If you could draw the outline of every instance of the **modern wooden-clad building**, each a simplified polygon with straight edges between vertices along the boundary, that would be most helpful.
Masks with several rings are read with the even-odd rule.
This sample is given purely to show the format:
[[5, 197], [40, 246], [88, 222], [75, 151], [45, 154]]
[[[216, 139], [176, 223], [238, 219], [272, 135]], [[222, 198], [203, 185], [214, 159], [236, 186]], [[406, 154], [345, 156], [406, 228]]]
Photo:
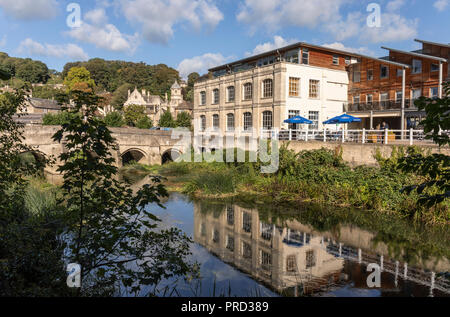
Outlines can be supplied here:
[[391, 48], [383, 47], [389, 52], [388, 56], [378, 59], [365, 56], [361, 56], [358, 63], [351, 65], [349, 69], [351, 78], [349, 88], [349, 103], [346, 111], [353, 115], [363, 119], [362, 124], [358, 128], [374, 129], [384, 120], [391, 129], [404, 129], [415, 128], [425, 114], [418, 112], [413, 101], [422, 96], [433, 98], [442, 96], [442, 83], [449, 77], [448, 66], [448, 46], [446, 50], [444, 44], [442, 49], [438, 45], [424, 44], [423, 49], [410, 52]]

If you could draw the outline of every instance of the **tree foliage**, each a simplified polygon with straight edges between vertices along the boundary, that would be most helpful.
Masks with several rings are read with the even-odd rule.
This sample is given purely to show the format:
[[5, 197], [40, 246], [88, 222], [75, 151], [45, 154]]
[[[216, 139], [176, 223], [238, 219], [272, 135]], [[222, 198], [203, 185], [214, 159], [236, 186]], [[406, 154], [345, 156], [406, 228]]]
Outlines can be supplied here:
[[91, 76], [90, 72], [86, 68], [82, 67], [74, 67], [69, 70], [67, 75], [64, 80], [64, 83], [68, 91], [77, 90], [88, 92], [93, 92], [95, 88], [95, 83]]
[[[114, 92], [120, 87], [126, 84], [134, 88], [145, 89], [156, 95], [163, 97], [165, 93], [170, 91], [171, 86], [175, 80], [180, 80], [178, 71], [163, 64], [153, 65], [148, 65], [142, 62], [138, 63], [119, 61], [108, 61], [96, 58], [85, 62], [68, 63], [64, 66], [63, 75], [65, 78], [72, 67], [84, 67], [89, 71], [99, 90], [105, 90], [110, 92]], [[124, 93], [129, 88], [121, 90], [120, 95], [123, 99]], [[119, 100], [115, 107], [122, 106]]]
[[0, 68], [10, 76], [30, 83], [46, 83], [50, 76], [48, 68], [45, 64], [39, 61], [35, 61], [28, 58], [26, 59], [11, 57], [8, 54], [0, 52]]
[[[425, 181], [418, 185], [406, 187], [405, 191], [409, 193], [416, 192], [420, 195], [418, 202], [424, 206], [431, 207], [442, 202], [450, 197], [450, 156], [441, 153], [429, 155], [415, 154], [406, 156], [399, 164], [399, 168], [405, 172], [413, 172], [424, 177]], [[450, 129], [450, 83], [444, 84], [444, 94], [443, 98], [430, 98], [420, 97], [415, 103], [419, 110], [424, 110], [426, 113], [426, 119], [421, 123], [424, 127], [424, 132], [428, 134], [426, 138], [432, 140], [441, 147], [448, 147], [450, 144], [450, 139], [448, 133]]]
[[134, 127], [137, 125], [138, 121], [142, 120], [145, 117], [147, 117], [146, 111], [146, 107], [141, 105], [129, 105], [125, 108], [124, 113], [125, 120], [127, 125]]
[[159, 121], [159, 125], [160, 127], [169, 128], [174, 128], [176, 127], [176, 123], [170, 111], [165, 111], [161, 116]]
[[153, 177], [151, 184], [144, 185], [135, 195], [127, 184], [119, 182], [116, 178], [118, 170], [114, 165], [115, 161], [111, 152], [115, 147], [115, 141], [105, 124], [95, 116], [98, 100], [96, 95], [74, 90], [71, 97], [76, 105], [68, 111], [75, 113], [82, 112], [85, 119], [78, 118], [64, 125], [54, 136], [54, 140], [60, 142], [65, 138], [67, 151], [60, 156], [62, 163], [58, 170], [64, 175], [63, 193], [65, 209], [68, 214], [68, 230], [71, 234], [68, 244], [69, 251], [69, 261], [82, 265], [82, 286], [78, 294], [85, 295], [117, 295], [118, 290], [124, 288], [127, 293], [140, 294], [144, 286], [157, 286], [162, 279], [194, 273], [193, 267], [188, 264], [189, 246], [191, 240], [177, 229], [157, 230], [159, 219], [149, 212], [146, 206], [152, 203], [160, 204], [160, 198], [168, 195], [159, 177]]
[[183, 111], [177, 115], [176, 124], [177, 127], [181, 127], [190, 128], [192, 127], [192, 119], [191, 115], [187, 112], [185, 112]]
[[16, 94], [7, 94], [0, 95], [0, 296], [63, 296], [69, 294], [68, 290], [63, 283], [65, 279], [64, 265], [62, 257], [64, 249], [59, 238], [64, 228], [56, 211], [43, 209], [39, 212], [34, 209], [27, 198], [29, 184], [26, 176], [37, 175], [44, 164], [50, 163], [42, 153], [42, 160], [32, 160], [25, 162], [21, 159], [23, 153], [31, 153], [34, 149], [23, 144], [23, 125], [17, 122], [12, 118], [22, 106], [24, 99], [20, 92]]
[[107, 114], [104, 119], [106, 126], [111, 127], [122, 127], [125, 123], [125, 122], [121, 113], [116, 111], [115, 111]]

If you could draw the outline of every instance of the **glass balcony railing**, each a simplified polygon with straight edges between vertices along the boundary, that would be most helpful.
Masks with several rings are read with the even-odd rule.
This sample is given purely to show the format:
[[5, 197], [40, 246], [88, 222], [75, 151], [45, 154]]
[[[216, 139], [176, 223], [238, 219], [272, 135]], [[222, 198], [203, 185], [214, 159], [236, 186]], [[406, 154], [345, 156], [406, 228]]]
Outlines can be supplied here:
[[[397, 110], [401, 110], [402, 106], [401, 101], [393, 100], [387, 100], [385, 101], [364, 102], [356, 103], [350, 103], [345, 106], [345, 111], [348, 112], [371, 111]], [[414, 105], [414, 100], [410, 99], [405, 99], [405, 109], [414, 109], [418, 108]]]

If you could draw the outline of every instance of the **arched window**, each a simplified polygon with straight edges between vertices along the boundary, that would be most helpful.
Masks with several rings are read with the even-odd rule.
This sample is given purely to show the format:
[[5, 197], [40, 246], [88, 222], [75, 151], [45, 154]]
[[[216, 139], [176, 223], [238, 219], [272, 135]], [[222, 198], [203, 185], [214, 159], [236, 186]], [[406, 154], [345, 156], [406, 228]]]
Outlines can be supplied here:
[[243, 114], [244, 127], [244, 131], [247, 131], [252, 129], [252, 113], [248, 112], [247, 112]]
[[219, 102], [220, 93], [219, 95], [219, 89], [214, 89], [213, 92], [213, 104], [218, 104]]
[[200, 92], [200, 105], [204, 106], [205, 104], [206, 106], [206, 93], [207, 92], [204, 91]]
[[269, 98], [273, 96], [273, 83], [272, 79], [267, 79], [263, 81], [263, 98]]
[[235, 123], [234, 114], [230, 113], [228, 114], [227, 115], [227, 131], [234, 131], [235, 125]]
[[203, 131], [207, 130], [206, 129], [206, 116], [202, 115], [201, 117], [200, 115], [201, 123], [200, 130]]
[[263, 114], [263, 128], [267, 130], [269, 130], [273, 128], [273, 116], [271, 111], [264, 111]]
[[218, 114], [214, 114], [212, 117], [212, 125], [214, 130], [218, 130], [220, 125], [219, 122], [219, 116]]
[[227, 102], [234, 102], [235, 98], [235, 88], [234, 86], [230, 86], [228, 87], [227, 88]]
[[248, 83], [244, 84], [244, 92], [243, 94], [244, 98], [242, 99], [247, 100], [252, 100], [253, 91], [251, 83]]

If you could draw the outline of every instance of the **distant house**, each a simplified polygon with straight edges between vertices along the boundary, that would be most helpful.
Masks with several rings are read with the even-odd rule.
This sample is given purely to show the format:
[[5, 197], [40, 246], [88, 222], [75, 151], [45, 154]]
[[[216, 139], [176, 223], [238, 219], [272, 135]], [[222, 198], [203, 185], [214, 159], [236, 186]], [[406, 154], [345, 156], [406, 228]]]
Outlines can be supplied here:
[[40, 114], [53, 113], [57, 113], [61, 111], [61, 107], [56, 100], [43, 99], [39, 98], [27, 98], [25, 102], [26, 110], [27, 113], [32, 114]]
[[162, 114], [166, 111], [170, 111], [174, 119], [179, 113], [184, 111], [190, 114], [192, 113], [192, 105], [183, 99], [182, 91], [182, 87], [176, 80], [171, 89], [171, 96], [170, 101], [166, 93], [165, 99], [157, 95], [151, 95], [150, 92], [144, 89], [140, 92], [136, 87], [134, 91], [128, 91], [128, 99], [124, 104], [124, 108], [131, 105], [138, 105], [145, 106], [149, 117], [154, 123], [158, 122]]

